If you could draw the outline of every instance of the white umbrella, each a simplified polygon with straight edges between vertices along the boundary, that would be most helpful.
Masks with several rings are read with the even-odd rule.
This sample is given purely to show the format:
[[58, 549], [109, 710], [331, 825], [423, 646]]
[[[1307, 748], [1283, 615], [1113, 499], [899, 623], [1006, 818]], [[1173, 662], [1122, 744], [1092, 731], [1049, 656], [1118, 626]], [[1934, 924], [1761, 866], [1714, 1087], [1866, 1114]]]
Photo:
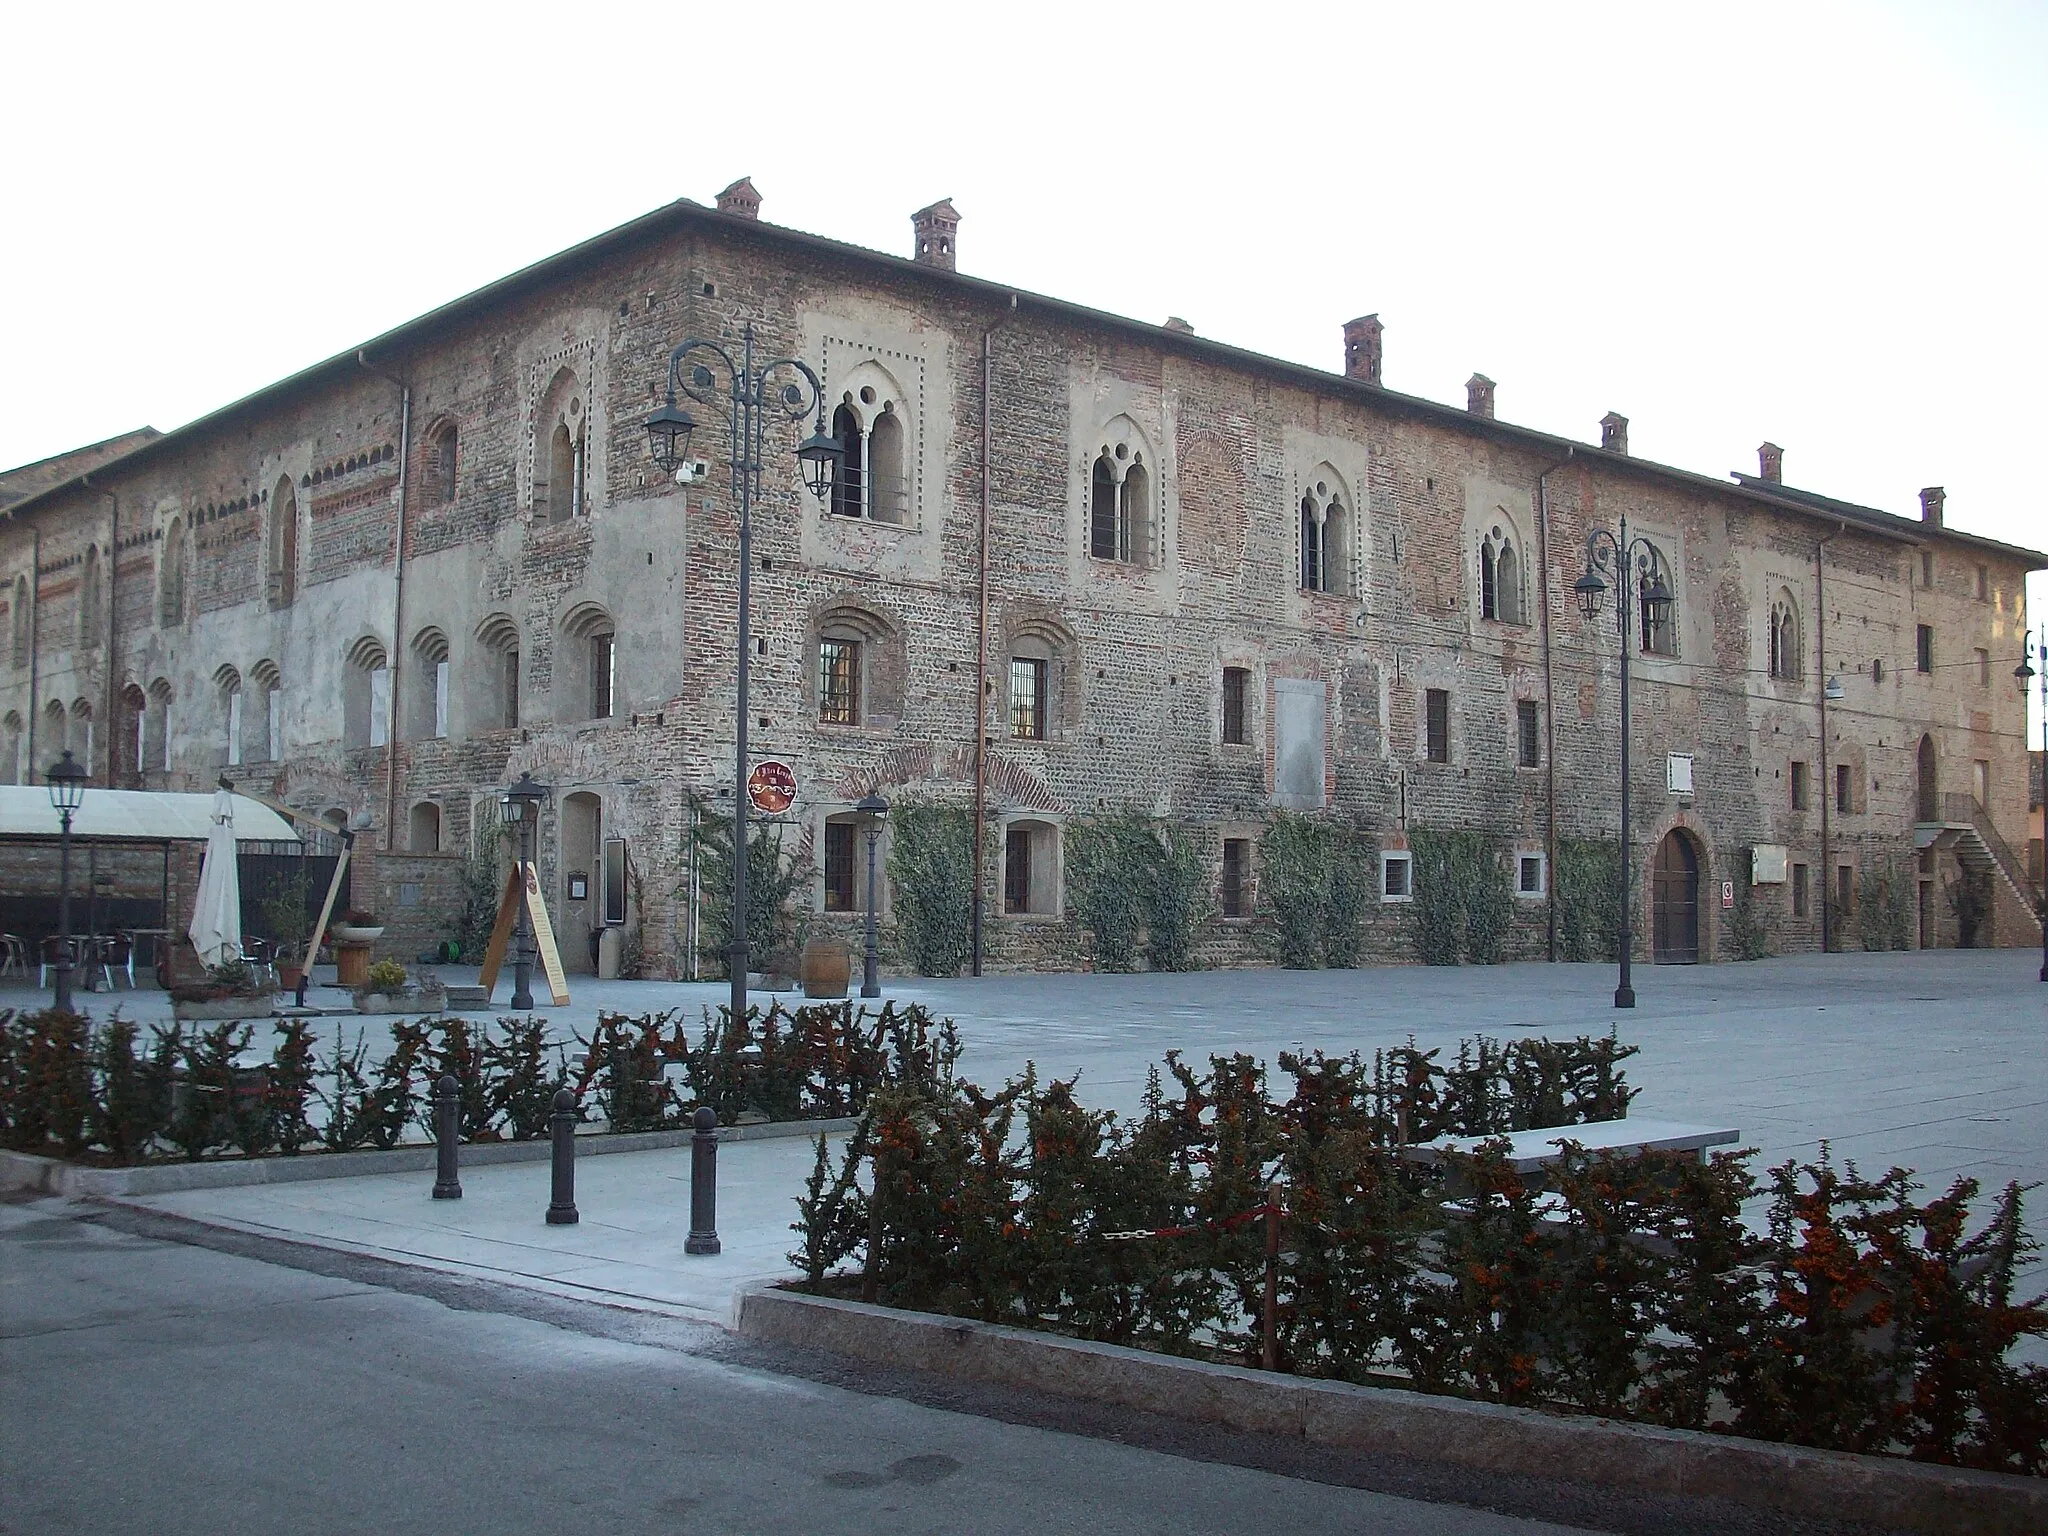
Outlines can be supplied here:
[[218, 966], [240, 958], [242, 930], [233, 799], [231, 792], [221, 788], [215, 794], [198, 892], [188, 931], [197, 953], [208, 966]]

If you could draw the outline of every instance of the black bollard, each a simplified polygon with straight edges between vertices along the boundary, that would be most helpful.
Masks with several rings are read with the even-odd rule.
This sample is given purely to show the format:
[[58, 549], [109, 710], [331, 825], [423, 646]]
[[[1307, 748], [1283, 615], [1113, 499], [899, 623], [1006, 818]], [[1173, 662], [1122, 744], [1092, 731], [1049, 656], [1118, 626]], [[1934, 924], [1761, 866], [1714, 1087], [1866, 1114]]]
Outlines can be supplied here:
[[562, 1087], [553, 1099], [552, 1191], [551, 1202], [546, 1214], [546, 1223], [553, 1225], [577, 1224], [580, 1219], [574, 1197], [575, 1128], [577, 1121], [576, 1096], [570, 1088]]
[[434, 1096], [437, 1145], [437, 1174], [432, 1193], [433, 1199], [461, 1199], [463, 1194], [458, 1174], [457, 1147], [459, 1134], [461, 1085], [453, 1073], [445, 1073], [437, 1083]]
[[718, 1140], [716, 1111], [708, 1106], [700, 1106], [695, 1112], [693, 1123], [691, 1186], [691, 1225], [684, 1251], [691, 1255], [715, 1255], [722, 1251], [716, 1228], [716, 1164]]

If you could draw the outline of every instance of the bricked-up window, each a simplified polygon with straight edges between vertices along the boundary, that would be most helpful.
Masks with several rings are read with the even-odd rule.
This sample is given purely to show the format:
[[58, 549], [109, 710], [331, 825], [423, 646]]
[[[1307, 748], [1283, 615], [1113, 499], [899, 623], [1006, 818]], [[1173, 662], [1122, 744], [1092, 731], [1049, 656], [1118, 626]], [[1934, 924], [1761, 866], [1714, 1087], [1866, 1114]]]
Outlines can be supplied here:
[[1984, 648], [1976, 648], [1974, 652], [1976, 664], [1978, 687], [1987, 689], [1991, 683], [1991, 672], [1989, 651]]
[[1542, 751], [1538, 705], [1534, 700], [1521, 700], [1516, 703], [1517, 719], [1517, 761], [1520, 768], [1531, 769], [1541, 767]]
[[1917, 625], [1916, 644], [1916, 666], [1918, 673], [1931, 674], [1934, 665], [1933, 656], [1933, 631], [1931, 625]]
[[1834, 906], [1836, 917], [1844, 919], [1853, 917], [1855, 906], [1856, 883], [1854, 866], [1844, 864], [1838, 866]]
[[[32, 616], [30, 586], [27, 575], [18, 575], [14, 581], [11, 607], [13, 663], [17, 667], [24, 667], [28, 665], [32, 648]], [[179, 610], [182, 614], [182, 595]], [[174, 532], [178, 526], [173, 523]], [[166, 619], [167, 623], [177, 621]]]
[[251, 669], [250, 679], [254, 687], [253, 708], [249, 736], [257, 761], [279, 762], [283, 756], [282, 708], [284, 700], [279, 670], [273, 661], [263, 660]]
[[85, 650], [95, 649], [103, 637], [102, 573], [99, 552], [95, 545], [86, 550], [80, 585], [78, 616], [79, 630], [77, 640], [79, 648]]
[[844, 725], [860, 724], [860, 641], [826, 638], [819, 643], [819, 718], [822, 723]]
[[1250, 742], [1247, 719], [1247, 698], [1251, 671], [1246, 668], [1225, 666], [1222, 673], [1222, 714], [1221, 737], [1223, 744], [1247, 746]]
[[825, 829], [824, 856], [824, 909], [829, 912], [852, 912], [860, 909], [856, 854], [858, 827], [853, 821], [828, 820]]
[[1975, 570], [1976, 584], [1975, 588], [1977, 600], [1982, 601], [1988, 601], [1990, 596], [1988, 566], [1979, 563]]
[[1810, 900], [1809, 891], [1809, 867], [1802, 863], [1796, 863], [1791, 866], [1792, 915], [1796, 918], [1803, 918], [1809, 915]]
[[408, 739], [417, 740], [445, 738], [448, 734], [449, 719], [450, 646], [446, 634], [437, 627], [427, 626], [415, 636], [409, 690], [411, 696], [407, 716], [405, 733]]
[[1250, 885], [1250, 840], [1242, 838], [1227, 838], [1223, 840], [1220, 891], [1221, 915], [1226, 918], [1243, 918], [1251, 915]]
[[1931, 588], [1934, 584], [1934, 556], [1932, 552], [1923, 550], [1920, 554], [1919, 562], [1920, 572], [1920, 585], [1924, 588]]
[[[1654, 547], [1647, 559], [1647, 565], [1639, 572], [1637, 601], [1641, 652], [1652, 655], [1674, 656], [1678, 654], [1677, 635], [1678, 591], [1671, 563]], [[1660, 578], [1670, 600], [1661, 606], [1651, 602], [1649, 594], [1655, 581]]]
[[0, 782], [11, 785], [20, 783], [22, 776], [21, 758], [25, 749], [25, 730], [22, 716], [16, 711], [9, 710], [0, 723]]
[[480, 693], [469, 693], [467, 711], [471, 720], [483, 728], [516, 728], [520, 719], [520, 629], [509, 615], [495, 612], [477, 626], [476, 636], [483, 653], [478, 671], [466, 687], [480, 688]]
[[1850, 765], [1838, 763], [1835, 767], [1835, 809], [1839, 812], [1846, 813], [1851, 811], [1853, 800], [1852, 791], [1853, 777]]
[[1977, 806], [1981, 808], [1988, 807], [1989, 799], [1989, 776], [1990, 766], [1988, 760], [1975, 760], [1972, 766], [1972, 790]]
[[457, 487], [458, 429], [452, 421], [441, 425], [427, 441], [425, 457], [426, 500], [429, 505], [444, 505], [455, 500]]
[[541, 397], [534, 421], [535, 462], [532, 500], [536, 516], [555, 523], [566, 522], [585, 513], [587, 415], [581, 382], [571, 368], [559, 368]]
[[91, 771], [94, 766], [95, 736], [95, 719], [91, 702], [81, 697], [73, 701], [70, 714], [68, 743], [82, 766]]
[[267, 544], [267, 598], [272, 607], [286, 606], [294, 600], [296, 587], [299, 509], [296, 491], [289, 477], [282, 477], [273, 489], [268, 510], [269, 524]]
[[1009, 666], [1009, 711], [1011, 736], [1019, 739], [1040, 740], [1046, 737], [1047, 665], [1046, 659], [1030, 657], [1012, 657]]
[[1513, 530], [1503, 524], [1495, 524], [1482, 541], [1480, 553], [1480, 609], [1482, 618], [1502, 623], [1521, 624], [1526, 622], [1523, 599], [1521, 565]]
[[165, 530], [160, 561], [159, 594], [158, 610], [160, 624], [166, 628], [184, 623], [186, 579], [189, 566], [189, 550], [185, 528], [181, 521], [174, 519]]
[[1792, 809], [1802, 811], [1809, 808], [1809, 772], [1807, 762], [1794, 761], [1790, 765], [1790, 792]]
[[616, 665], [616, 625], [607, 611], [592, 602], [574, 606], [562, 623], [562, 640], [556, 660], [556, 717], [565, 722], [608, 719], [618, 712], [620, 697]]
[[1443, 689], [1426, 689], [1425, 694], [1425, 745], [1427, 761], [1447, 764], [1450, 758], [1449, 693]]
[[171, 767], [171, 720], [173, 693], [168, 680], [160, 677], [150, 684], [148, 718], [145, 728], [143, 766], [148, 769], [167, 770]]
[[217, 670], [214, 680], [220, 699], [220, 715], [224, 753], [222, 760], [229, 766], [239, 766], [243, 760], [243, 685], [238, 671], [232, 666], [225, 665]]
[[380, 642], [365, 635], [350, 648], [344, 670], [343, 701], [344, 745], [350, 747], [383, 746], [387, 737], [389, 694], [386, 654]]
[[1788, 592], [1781, 592], [1772, 607], [1768, 640], [1768, 660], [1769, 676], [1776, 680], [1797, 680], [1802, 673], [1801, 642], [1796, 605]]

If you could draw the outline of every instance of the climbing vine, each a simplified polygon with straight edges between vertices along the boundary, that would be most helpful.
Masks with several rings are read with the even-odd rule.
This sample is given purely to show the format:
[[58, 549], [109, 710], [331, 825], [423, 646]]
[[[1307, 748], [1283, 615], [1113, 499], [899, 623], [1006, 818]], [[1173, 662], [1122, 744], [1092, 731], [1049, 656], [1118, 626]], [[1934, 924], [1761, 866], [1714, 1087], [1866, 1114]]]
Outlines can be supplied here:
[[887, 869], [892, 886], [898, 942], [906, 959], [920, 975], [956, 976], [969, 957], [972, 943], [971, 915], [974, 881], [972, 818], [965, 808], [901, 799], [891, 811], [892, 843]]
[[1369, 873], [1378, 852], [1372, 837], [1336, 820], [1282, 811], [1269, 826], [1260, 847], [1259, 903], [1272, 920], [1272, 939], [1281, 965], [1289, 968], [1348, 967], [1358, 963], [1359, 925], [1364, 909]]
[[[758, 820], [751, 822], [747, 854], [747, 927], [749, 954], [756, 960], [777, 952], [791, 953], [800, 947], [806, 919], [791, 899], [808, 878], [808, 869], [784, 843], [786, 823]], [[732, 831], [727, 811], [697, 802], [698, 818], [693, 833], [700, 850], [702, 917], [700, 940], [703, 951], [729, 971], [732, 936]]]
[[1067, 882], [1074, 915], [1092, 937], [1096, 967], [1105, 971], [1134, 971], [1141, 953], [1151, 969], [1163, 971], [1194, 969], [1193, 943], [1196, 927], [1206, 914], [1201, 895], [1206, 872], [1199, 845], [1178, 828], [1154, 822], [1127, 810], [1077, 821], [1068, 827], [1066, 845]]
[[1860, 942], [1865, 951], [1902, 950], [1909, 948], [1911, 929], [1910, 895], [1912, 878], [1896, 858], [1867, 864], [1859, 872], [1856, 918]]
[[1560, 958], [1571, 961], [1615, 960], [1616, 937], [1619, 927], [1619, 892], [1620, 867], [1617, 842], [1602, 838], [1579, 839], [1559, 838], [1555, 850], [1555, 866], [1552, 872]]
[[1502, 942], [1510, 923], [1514, 899], [1501, 840], [1481, 832], [1419, 829], [1410, 832], [1414, 882], [1415, 940], [1418, 956], [1429, 965], [1454, 965], [1466, 960], [1485, 965], [1502, 960]]
[[[1755, 888], [1750, 877], [1736, 880], [1736, 899], [1727, 926], [1729, 944], [1735, 959], [1756, 960], [1764, 958], [1770, 953], [1770, 935], [1767, 917], [1757, 906]], [[1753, 870], [1755, 849], [1745, 846], [1735, 867], [1740, 871]]]

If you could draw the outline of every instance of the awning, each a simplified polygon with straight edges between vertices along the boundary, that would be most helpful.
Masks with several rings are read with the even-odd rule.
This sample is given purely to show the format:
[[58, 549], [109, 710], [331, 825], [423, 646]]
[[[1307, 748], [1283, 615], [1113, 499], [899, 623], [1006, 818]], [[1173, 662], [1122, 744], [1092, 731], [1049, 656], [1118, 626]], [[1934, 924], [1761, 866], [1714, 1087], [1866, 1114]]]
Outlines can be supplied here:
[[[212, 822], [213, 794], [110, 790], [88, 787], [71, 826], [74, 838], [102, 841], [206, 841]], [[0, 837], [58, 838], [62, 825], [44, 786], [0, 786]], [[234, 826], [238, 841], [299, 841], [299, 834], [287, 820], [257, 801], [236, 794], [234, 801]]]

